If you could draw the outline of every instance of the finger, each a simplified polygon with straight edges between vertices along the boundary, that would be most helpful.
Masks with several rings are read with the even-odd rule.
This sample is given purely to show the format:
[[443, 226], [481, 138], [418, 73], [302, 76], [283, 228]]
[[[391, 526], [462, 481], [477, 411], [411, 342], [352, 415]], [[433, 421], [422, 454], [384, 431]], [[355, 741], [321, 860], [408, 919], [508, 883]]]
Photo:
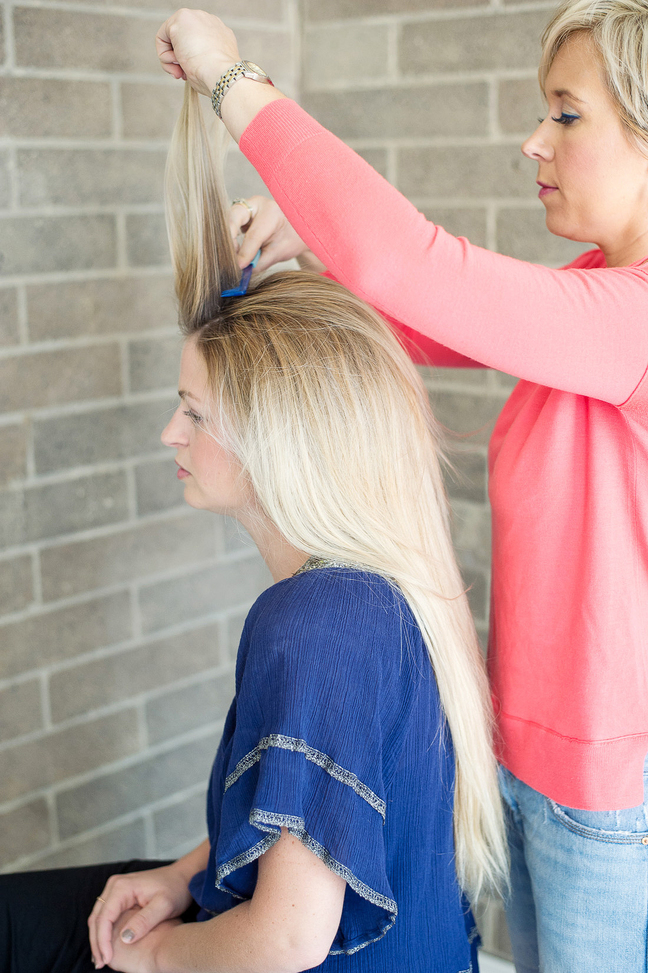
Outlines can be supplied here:
[[252, 276], [262, 273], [270, 268], [283, 258], [278, 252], [278, 248], [272, 241], [261, 250], [261, 255], [253, 272]]
[[173, 912], [173, 905], [165, 894], [156, 894], [145, 907], [131, 915], [119, 936], [124, 943], [134, 943], [140, 940], [155, 927], [164, 921], [170, 918]]
[[111, 891], [107, 889], [105, 891], [106, 901], [102, 903], [99, 899], [95, 904], [94, 915], [94, 932], [96, 948], [93, 953], [99, 962], [97, 968], [110, 963], [113, 954], [112, 945], [113, 927], [123, 913], [136, 904], [136, 899], [124, 889]]
[[155, 39], [156, 50], [159, 58], [164, 53], [170, 50], [172, 51], [173, 47], [168, 30], [168, 21], [165, 21], [158, 30]]
[[96, 968], [100, 968], [101, 960], [101, 956], [97, 941], [96, 930], [96, 917], [101, 908], [101, 904], [98, 898], [95, 902], [93, 909], [88, 919], [88, 925], [90, 945], [93, 961]]
[[262, 261], [267, 255], [263, 252], [267, 250], [271, 243], [271, 238], [260, 217], [256, 218], [262, 222], [252, 221], [249, 228], [246, 232], [240, 245], [237, 257], [238, 264], [242, 268], [248, 266], [252, 261], [260, 249], [262, 252], [261, 257], [256, 268], [257, 272], [261, 269], [260, 265]]
[[230, 228], [234, 235], [237, 236], [244, 231], [244, 229], [256, 217], [256, 210], [251, 201], [247, 200], [244, 202], [239, 200], [232, 203], [229, 214]]

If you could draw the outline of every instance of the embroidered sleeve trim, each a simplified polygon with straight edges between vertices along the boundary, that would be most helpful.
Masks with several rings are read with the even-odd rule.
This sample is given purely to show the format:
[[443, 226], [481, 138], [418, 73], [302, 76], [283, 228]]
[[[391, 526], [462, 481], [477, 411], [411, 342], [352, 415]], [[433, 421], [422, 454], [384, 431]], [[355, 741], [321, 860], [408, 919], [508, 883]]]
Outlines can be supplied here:
[[306, 831], [304, 819], [296, 816], [275, 813], [253, 808], [249, 816], [250, 823], [258, 829], [269, 833], [262, 840], [249, 849], [219, 867], [216, 873], [216, 888], [233, 895], [231, 890], [223, 887], [222, 882], [228, 875], [258, 858], [277, 842], [280, 836], [279, 828], [284, 827], [322, 861], [333, 872], [343, 878], [356, 893], [378, 907], [389, 913], [389, 923], [375, 938], [361, 945], [347, 949], [331, 949], [329, 955], [351, 955], [368, 945], [381, 939], [393, 926], [398, 913], [398, 907], [395, 901], [375, 891], [360, 880], [345, 866], [340, 863]]
[[263, 752], [272, 747], [288, 750], [302, 754], [305, 758], [318, 766], [335, 779], [347, 785], [381, 815], [384, 823], [386, 815], [386, 803], [354, 774], [336, 763], [331, 757], [309, 746], [304, 740], [278, 734], [271, 734], [261, 739], [256, 747], [240, 760], [233, 771], [226, 778], [224, 790], [227, 791], [242, 775], [259, 761]]

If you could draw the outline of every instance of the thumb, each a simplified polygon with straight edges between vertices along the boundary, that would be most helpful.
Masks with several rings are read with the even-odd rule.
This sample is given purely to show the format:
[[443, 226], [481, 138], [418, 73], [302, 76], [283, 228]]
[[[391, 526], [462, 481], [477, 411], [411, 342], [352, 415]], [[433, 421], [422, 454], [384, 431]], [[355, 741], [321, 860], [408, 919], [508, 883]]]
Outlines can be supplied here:
[[140, 910], [130, 916], [120, 934], [121, 941], [128, 944], [139, 941], [154, 928], [163, 921], [171, 917], [173, 909], [168, 897], [162, 894], [157, 894]]

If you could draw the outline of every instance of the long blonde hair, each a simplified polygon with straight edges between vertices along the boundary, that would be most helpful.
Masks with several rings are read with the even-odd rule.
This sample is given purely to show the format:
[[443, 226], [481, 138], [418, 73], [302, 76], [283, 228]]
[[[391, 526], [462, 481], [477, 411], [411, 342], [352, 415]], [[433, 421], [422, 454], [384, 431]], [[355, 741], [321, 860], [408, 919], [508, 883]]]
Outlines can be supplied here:
[[587, 31], [600, 55], [608, 89], [617, 107], [622, 122], [631, 138], [644, 153], [648, 154], [648, 2], [644, 0], [566, 0], [558, 8], [545, 29], [541, 38], [542, 52], [539, 70], [540, 87], [544, 90], [547, 75], [558, 52], [569, 37], [580, 31]]
[[[222, 203], [222, 179], [202, 119], [197, 96], [187, 84], [183, 110], [173, 139], [168, 170], [168, 216], [182, 331], [194, 340], [208, 367], [215, 414], [249, 479], [261, 508], [292, 546], [308, 554], [355, 564], [383, 576], [400, 589], [417, 620], [430, 655], [454, 746], [456, 765], [455, 818], [456, 865], [459, 883], [474, 900], [484, 887], [496, 888], [502, 884], [506, 859], [495, 763], [491, 747], [492, 717], [484, 665], [450, 539], [448, 509], [439, 461], [439, 433], [419, 374], [383, 318], [337, 283], [310, 273], [289, 270], [266, 277], [244, 296], [222, 299], [220, 289], [238, 275]], [[215, 235], [218, 244], [205, 254], [200, 248]], [[216, 263], [224, 252], [223, 271]]]

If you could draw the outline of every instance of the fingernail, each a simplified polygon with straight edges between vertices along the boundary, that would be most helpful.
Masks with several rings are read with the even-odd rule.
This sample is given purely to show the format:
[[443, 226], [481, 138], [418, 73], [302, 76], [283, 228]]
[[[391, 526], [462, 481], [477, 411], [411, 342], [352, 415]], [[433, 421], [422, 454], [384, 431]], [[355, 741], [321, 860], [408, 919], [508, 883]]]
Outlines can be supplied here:
[[132, 941], [135, 935], [133, 931], [129, 929], [122, 930], [121, 937], [122, 941], [128, 943]]

